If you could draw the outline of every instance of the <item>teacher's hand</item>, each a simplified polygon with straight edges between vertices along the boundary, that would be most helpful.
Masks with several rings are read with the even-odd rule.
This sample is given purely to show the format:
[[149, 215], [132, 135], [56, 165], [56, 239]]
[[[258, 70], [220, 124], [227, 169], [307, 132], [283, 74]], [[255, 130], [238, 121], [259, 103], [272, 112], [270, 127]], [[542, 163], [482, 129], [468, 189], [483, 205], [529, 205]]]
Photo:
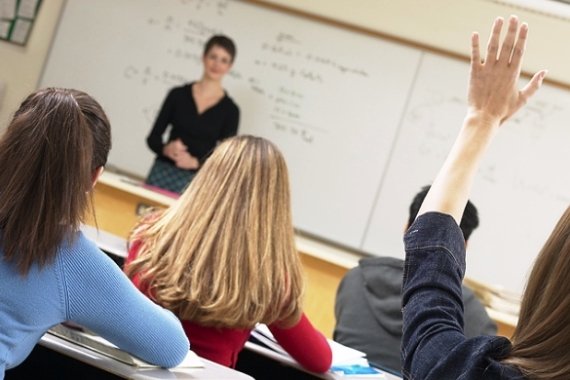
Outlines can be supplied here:
[[178, 168], [188, 170], [193, 170], [198, 169], [199, 165], [199, 160], [186, 151], [176, 155], [176, 157], [174, 160]]
[[182, 154], [187, 153], [187, 148], [185, 144], [180, 140], [182, 139], [177, 139], [170, 142], [163, 147], [163, 155], [169, 158], [174, 161], [176, 161], [178, 156]]

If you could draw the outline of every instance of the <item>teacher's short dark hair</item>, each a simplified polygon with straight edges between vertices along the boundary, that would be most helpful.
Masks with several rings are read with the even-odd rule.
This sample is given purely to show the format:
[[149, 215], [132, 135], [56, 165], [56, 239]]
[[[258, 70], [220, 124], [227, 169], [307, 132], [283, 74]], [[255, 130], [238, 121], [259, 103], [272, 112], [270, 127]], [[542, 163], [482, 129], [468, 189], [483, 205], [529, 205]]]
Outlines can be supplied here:
[[207, 41], [204, 50], [204, 55], [206, 55], [214, 46], [218, 46], [224, 49], [231, 57], [232, 64], [235, 59], [236, 53], [236, 47], [234, 43], [231, 39], [226, 36], [222, 35], [214, 35]]
[[[460, 229], [462, 230], [465, 241], [469, 241], [468, 240], [471, 234], [479, 225], [479, 219], [478, 212], [476, 208], [471, 201], [468, 201], [463, 214], [460, 225]], [[419, 193], [415, 196], [411, 204], [409, 209], [409, 213], [408, 226], [411, 226], [415, 219], [419, 211], [420, 207], [428, 192], [430, 188], [429, 184], [428, 186], [423, 187]]]

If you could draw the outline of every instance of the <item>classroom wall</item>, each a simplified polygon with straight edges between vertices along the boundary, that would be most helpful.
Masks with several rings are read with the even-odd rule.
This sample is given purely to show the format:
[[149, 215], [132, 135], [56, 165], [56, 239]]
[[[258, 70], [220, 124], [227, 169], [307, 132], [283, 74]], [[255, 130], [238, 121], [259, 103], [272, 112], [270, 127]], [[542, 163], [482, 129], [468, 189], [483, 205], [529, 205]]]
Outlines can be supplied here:
[[0, 79], [6, 83], [6, 90], [4, 99], [0, 107], [0, 131], [5, 128], [9, 119], [24, 98], [36, 88], [43, 68], [56, 27], [58, 18], [65, 0], [46, 0], [41, 4], [39, 12], [26, 46], [21, 46], [0, 40]]

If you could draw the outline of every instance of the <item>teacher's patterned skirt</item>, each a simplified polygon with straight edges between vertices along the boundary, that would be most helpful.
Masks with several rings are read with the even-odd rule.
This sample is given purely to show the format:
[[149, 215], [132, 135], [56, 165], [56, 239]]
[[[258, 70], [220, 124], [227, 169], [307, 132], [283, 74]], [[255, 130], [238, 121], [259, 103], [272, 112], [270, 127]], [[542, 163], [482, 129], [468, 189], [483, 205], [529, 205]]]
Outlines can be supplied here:
[[181, 169], [167, 162], [157, 159], [156, 159], [145, 182], [146, 184], [167, 190], [176, 193], [181, 194], [189, 184], [197, 172], [192, 170], [187, 170]]

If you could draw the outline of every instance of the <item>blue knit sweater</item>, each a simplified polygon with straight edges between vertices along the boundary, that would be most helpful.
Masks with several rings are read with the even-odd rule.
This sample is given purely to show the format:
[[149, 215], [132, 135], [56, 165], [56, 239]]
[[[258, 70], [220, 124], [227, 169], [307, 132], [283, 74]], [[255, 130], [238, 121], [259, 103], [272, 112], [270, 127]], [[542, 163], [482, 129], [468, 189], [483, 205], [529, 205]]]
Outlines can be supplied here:
[[32, 268], [28, 275], [22, 276], [16, 271], [14, 262], [1, 259], [3, 255], [0, 249], [0, 379], [4, 378], [5, 371], [21, 363], [46, 331], [53, 326], [64, 321], [72, 321], [93, 331], [122, 349], [150, 363], [165, 367], [175, 366], [183, 360], [189, 349], [188, 341], [178, 319], [171, 313], [155, 304], [137, 290], [116, 264], [79, 231], [73, 242], [63, 244], [54, 263], [40, 270], [36, 267]]

